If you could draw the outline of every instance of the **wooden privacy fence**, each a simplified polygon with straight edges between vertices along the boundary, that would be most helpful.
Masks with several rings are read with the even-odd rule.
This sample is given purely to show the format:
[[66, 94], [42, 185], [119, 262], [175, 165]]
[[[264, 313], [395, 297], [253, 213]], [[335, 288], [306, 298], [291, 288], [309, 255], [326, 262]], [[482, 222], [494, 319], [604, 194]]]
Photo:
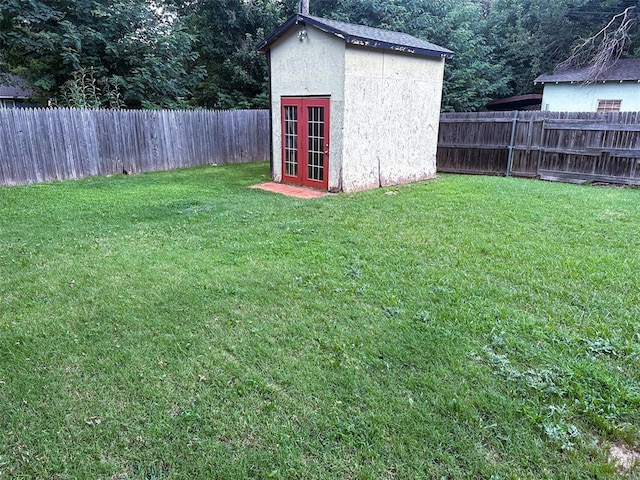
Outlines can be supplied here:
[[0, 109], [0, 185], [13, 185], [118, 173], [136, 173], [210, 164], [239, 163], [269, 159], [270, 151], [269, 114], [267, 110], [211, 111], [88, 110], [78, 109]]
[[563, 181], [599, 181], [640, 185], [640, 112], [608, 113], [537, 112], [446, 113], [441, 115], [437, 159], [438, 172], [447, 172], [520, 176]]

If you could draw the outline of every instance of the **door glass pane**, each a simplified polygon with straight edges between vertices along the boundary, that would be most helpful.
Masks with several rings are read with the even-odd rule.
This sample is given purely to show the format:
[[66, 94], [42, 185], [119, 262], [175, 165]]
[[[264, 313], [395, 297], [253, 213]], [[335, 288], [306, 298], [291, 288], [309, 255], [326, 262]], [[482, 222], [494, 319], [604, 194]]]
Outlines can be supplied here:
[[308, 162], [307, 175], [309, 179], [317, 181], [323, 181], [325, 173], [324, 170], [324, 117], [324, 107], [308, 107]]
[[284, 106], [284, 144], [285, 166], [285, 174], [288, 176], [298, 176], [298, 137], [297, 133], [298, 119], [298, 112], [296, 106]]

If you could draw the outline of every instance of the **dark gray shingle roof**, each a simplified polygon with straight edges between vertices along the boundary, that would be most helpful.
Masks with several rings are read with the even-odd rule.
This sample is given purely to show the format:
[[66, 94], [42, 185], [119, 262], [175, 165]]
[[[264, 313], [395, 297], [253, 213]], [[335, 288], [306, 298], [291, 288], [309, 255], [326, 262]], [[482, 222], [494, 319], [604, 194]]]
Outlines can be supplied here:
[[450, 58], [454, 55], [451, 50], [417, 38], [409, 34], [342, 22], [308, 15], [296, 14], [291, 17], [263, 41], [258, 47], [258, 51], [265, 53], [271, 45], [295, 24], [302, 23], [311, 25], [321, 30], [341, 38], [347, 43], [352, 45], [385, 49], [425, 56]]
[[636, 59], [620, 59], [609, 67], [598, 74], [596, 78], [592, 78], [594, 73], [591, 66], [587, 66], [578, 68], [574, 67], [556, 67], [553, 73], [541, 75], [535, 79], [535, 83], [560, 82], [583, 82], [591, 80], [608, 81], [636, 81], [640, 80], [640, 58]]
[[13, 75], [7, 75], [4, 79], [0, 77], [0, 98], [9, 99], [25, 99], [30, 97], [33, 95], [33, 91], [28, 88], [26, 80], [20, 77]]

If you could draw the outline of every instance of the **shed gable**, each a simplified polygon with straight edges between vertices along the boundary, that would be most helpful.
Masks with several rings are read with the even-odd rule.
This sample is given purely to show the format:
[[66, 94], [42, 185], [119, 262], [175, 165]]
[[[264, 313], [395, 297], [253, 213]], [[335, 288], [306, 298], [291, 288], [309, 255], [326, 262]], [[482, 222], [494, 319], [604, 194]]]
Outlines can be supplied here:
[[296, 14], [291, 17], [263, 41], [258, 47], [259, 52], [266, 53], [271, 47], [276, 42], [291, 29], [296, 26], [304, 26], [309, 25], [339, 38], [348, 44], [352, 45], [400, 52], [422, 56], [442, 58], [452, 58], [453, 52], [445, 48], [405, 33], [395, 32], [377, 28], [353, 24], [301, 14]]

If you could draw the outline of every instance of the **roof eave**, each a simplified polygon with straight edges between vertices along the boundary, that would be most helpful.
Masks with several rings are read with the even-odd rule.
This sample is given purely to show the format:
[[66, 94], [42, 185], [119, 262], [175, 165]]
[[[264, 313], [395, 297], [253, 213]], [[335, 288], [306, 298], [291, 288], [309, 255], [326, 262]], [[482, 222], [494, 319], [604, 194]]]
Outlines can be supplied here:
[[354, 36], [342, 36], [345, 40], [347, 44], [373, 48], [384, 49], [399, 52], [424, 56], [450, 59], [453, 58], [453, 52], [449, 51], [440, 51], [408, 46], [391, 43]]
[[257, 47], [257, 51], [260, 53], [267, 53], [271, 45], [272, 44], [286, 33], [293, 24], [298, 24], [301, 20], [302, 16], [298, 14], [292, 16], [284, 23], [273, 32], [260, 43]]
[[556, 84], [562, 83], [573, 84], [596, 83], [636, 83], [640, 82], [640, 79], [596, 79], [592, 80], [584, 79], [558, 79], [548, 78], [542, 80], [538, 79], [534, 80], [534, 85], [541, 84], [551, 83]]
[[424, 56], [449, 59], [453, 58], [453, 52], [449, 50], [434, 50], [407, 46], [350, 35], [337, 29], [331, 27], [312, 18], [300, 14], [296, 14], [291, 17], [280, 27], [262, 42], [258, 46], [257, 51], [260, 53], [266, 53], [274, 42], [281, 37], [292, 25], [300, 23], [310, 24], [320, 30], [343, 39], [347, 44], [352, 45], [388, 50]]
[[322, 31], [335, 35], [345, 40], [347, 44], [374, 48], [378, 48], [413, 54], [442, 58], [453, 58], [453, 52], [449, 50], [445, 50], [439, 51], [407, 46], [350, 35], [340, 30], [333, 28], [310, 17], [299, 15], [299, 20], [310, 24]]

